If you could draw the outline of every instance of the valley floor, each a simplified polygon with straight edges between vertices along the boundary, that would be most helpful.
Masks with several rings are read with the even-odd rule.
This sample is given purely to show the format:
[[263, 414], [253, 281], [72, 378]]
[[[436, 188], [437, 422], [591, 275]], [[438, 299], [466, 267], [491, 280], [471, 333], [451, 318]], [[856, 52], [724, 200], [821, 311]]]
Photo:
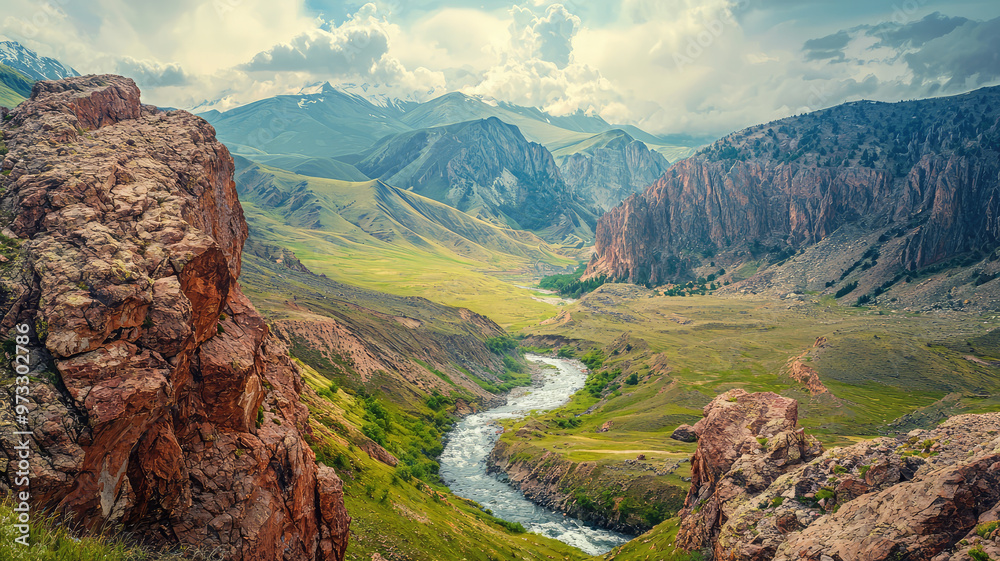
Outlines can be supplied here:
[[[696, 445], [669, 438], [676, 427], [700, 420], [702, 407], [721, 392], [737, 387], [752, 391], [771, 391], [799, 400], [799, 422], [827, 446], [845, 445], [876, 436], [930, 426], [955, 413], [1000, 410], [1000, 381], [995, 364], [1000, 357], [1000, 338], [989, 333], [1000, 325], [997, 315], [950, 311], [919, 313], [843, 306], [831, 297], [800, 295], [790, 298], [767, 298], [735, 295], [673, 296], [631, 285], [607, 283], [576, 301], [545, 302], [553, 295], [522, 288], [504, 310], [509, 326], [528, 325], [515, 332], [523, 350], [583, 359], [590, 369], [587, 385], [563, 408], [504, 423], [505, 433], [490, 459], [491, 466], [538, 503], [603, 526], [637, 534], [653, 530], [614, 552], [616, 559], [643, 559], [651, 553], [671, 551], [676, 519], [691, 478], [689, 459]], [[441, 547], [456, 552], [454, 559], [579, 558], [582, 554], [563, 544], [506, 528], [474, 504], [454, 496], [431, 476], [403, 482], [395, 469], [363, 452], [362, 439], [333, 435], [331, 418], [353, 435], [371, 421], [356, 395], [375, 395], [388, 402], [402, 424], [435, 418], [420, 397], [436, 391], [453, 396], [447, 408], [456, 413], [483, 401], [485, 394], [455, 386], [454, 358], [436, 355], [415, 362], [439, 375], [436, 390], [419, 381], [404, 397], [381, 386], [329, 392], [311, 400], [317, 447], [330, 446], [321, 457], [346, 475], [347, 505], [355, 519], [349, 558], [367, 560], [375, 552], [387, 559], [440, 559]], [[331, 301], [322, 302], [323, 283], [307, 273], [277, 272], [288, 281], [320, 291], [291, 305], [279, 298], [289, 287], [273, 286], [275, 274], [257, 274], [253, 262], [243, 283], [269, 316], [278, 319], [333, 313]], [[424, 329], [439, 311], [429, 303], [411, 314]], [[503, 284], [531, 286], [529, 273], [495, 277]], [[328, 376], [314, 370], [310, 384], [321, 391]], [[399, 307], [389, 296], [383, 301], [364, 305]], [[686, 554], [663, 553], [666, 559], [689, 559]], [[409, 436], [397, 430], [397, 441], [397, 450]], [[525, 316], [517, 307], [523, 300], [532, 311]], [[424, 291], [434, 301], [442, 292]], [[336, 314], [340, 321], [358, 321]]]

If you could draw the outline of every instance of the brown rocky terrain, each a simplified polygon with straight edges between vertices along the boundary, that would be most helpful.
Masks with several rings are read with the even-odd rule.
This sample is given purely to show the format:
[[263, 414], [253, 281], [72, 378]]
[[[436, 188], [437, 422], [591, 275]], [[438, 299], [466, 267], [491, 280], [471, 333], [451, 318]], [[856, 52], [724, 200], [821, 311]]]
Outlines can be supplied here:
[[[867, 294], [872, 300], [895, 287], [903, 301], [911, 290], [901, 280], [935, 272], [934, 265], [946, 269], [965, 268], [964, 274], [940, 290], [925, 289], [927, 299], [946, 300], [954, 288], [969, 285], [968, 301], [982, 291], [995, 301], [996, 247], [1000, 238], [1000, 183], [1000, 88], [988, 88], [960, 96], [892, 104], [861, 101], [745, 129], [720, 140], [697, 155], [672, 166], [654, 185], [608, 212], [597, 224], [595, 253], [586, 276], [600, 275], [653, 285], [708, 275], [711, 261], [732, 271], [749, 262], [768, 269], [768, 276], [747, 280], [755, 293], [771, 285], [785, 292], [810, 290], [834, 292], [857, 280], [859, 287], [845, 293], [853, 299]], [[825, 245], [822, 252], [805, 255], [810, 248], [849, 230], [849, 238]]]
[[906, 559], [943, 561], [971, 559], [969, 551], [1000, 552], [995, 524], [1000, 508], [1000, 414], [959, 415], [930, 430], [916, 430], [897, 438], [880, 438], [826, 451], [797, 427], [797, 403], [770, 393], [749, 394], [739, 389], [725, 392], [704, 408], [705, 417], [695, 427], [700, 443], [693, 459], [693, 479], [682, 516], [676, 545], [687, 550], [702, 550], [714, 559], [757, 560], [876, 561]]
[[0, 410], [0, 486], [5, 494], [14, 488], [15, 429], [33, 431], [32, 498], [34, 508], [52, 508], [92, 528], [120, 525], [149, 544], [208, 548], [239, 560], [342, 560], [346, 549], [350, 519], [344, 508], [341, 482], [331, 468], [318, 465], [304, 439], [308, 414], [298, 397], [305, 389], [296, 366], [237, 285], [247, 228], [233, 182], [233, 159], [206, 122], [183, 111], [164, 112], [140, 103], [139, 90], [131, 80], [105, 74], [35, 84], [31, 99], [3, 117], [2, 199], [4, 258], [0, 297], [4, 333], [25, 322], [32, 326], [32, 407], [23, 426], [11, 410], [13, 379], [6, 361]]

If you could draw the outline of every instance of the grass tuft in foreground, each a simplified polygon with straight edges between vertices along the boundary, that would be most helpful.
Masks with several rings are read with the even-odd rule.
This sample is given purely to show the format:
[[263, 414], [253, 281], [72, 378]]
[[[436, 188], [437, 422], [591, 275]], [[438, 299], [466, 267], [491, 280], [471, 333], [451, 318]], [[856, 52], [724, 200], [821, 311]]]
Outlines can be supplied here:
[[22, 535], [17, 527], [18, 520], [11, 497], [2, 497], [0, 501], [0, 560], [9, 561], [222, 561], [222, 553], [192, 549], [169, 552], [156, 551], [138, 544], [117, 529], [107, 529], [103, 532], [93, 533], [78, 532], [62, 518], [48, 513], [32, 512], [27, 547], [14, 541]]

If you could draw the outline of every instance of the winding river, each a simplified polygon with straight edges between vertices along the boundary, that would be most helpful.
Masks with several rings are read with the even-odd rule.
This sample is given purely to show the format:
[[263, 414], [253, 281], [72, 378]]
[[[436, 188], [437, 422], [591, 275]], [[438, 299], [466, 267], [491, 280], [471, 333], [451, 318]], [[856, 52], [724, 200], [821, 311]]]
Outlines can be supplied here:
[[586, 377], [582, 364], [574, 361], [527, 354], [526, 359], [555, 366], [543, 370], [542, 379], [523, 394], [511, 396], [505, 405], [465, 417], [449, 434], [449, 440], [439, 460], [441, 477], [456, 495], [474, 500], [492, 511], [494, 515], [509, 521], [520, 522], [530, 531], [556, 539], [594, 555], [599, 555], [627, 541], [629, 537], [615, 532], [601, 529], [532, 503], [517, 490], [487, 472], [486, 459], [499, 437], [500, 429], [499, 420], [522, 418], [534, 410], [540, 411], [553, 409], [566, 403], [572, 394], [583, 387]]

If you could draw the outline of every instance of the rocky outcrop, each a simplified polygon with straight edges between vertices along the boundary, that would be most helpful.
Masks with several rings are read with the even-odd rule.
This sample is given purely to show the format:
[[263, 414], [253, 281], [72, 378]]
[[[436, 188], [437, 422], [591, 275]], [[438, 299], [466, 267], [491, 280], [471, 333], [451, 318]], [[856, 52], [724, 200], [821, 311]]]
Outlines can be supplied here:
[[633, 193], [640, 192], [654, 183], [669, 167], [668, 161], [659, 153], [651, 150], [643, 143], [633, 138], [623, 131], [615, 129], [600, 134], [581, 142], [586, 147], [567, 156], [556, 156], [560, 172], [567, 185], [580, 199], [588, 202], [605, 213]]
[[[698, 155], [676, 164], [645, 192], [633, 196], [601, 218], [597, 227], [595, 254], [586, 274], [657, 284], [697, 276], [694, 270], [711, 260], [737, 264], [771, 253], [777, 262], [849, 225], [868, 233], [885, 234], [879, 242], [902, 238], [902, 243], [888, 245], [879, 259], [892, 265], [873, 286], [877, 286], [903, 269], [915, 270], [973, 250], [992, 250], [1000, 239], [1000, 88], [991, 88], [956, 97], [892, 104], [855, 103], [745, 129], [721, 140]], [[819, 287], [836, 276], [816, 279]]]
[[682, 424], [675, 429], [671, 434], [671, 438], [683, 442], [697, 442], [697, 433], [693, 427], [686, 424]]
[[659, 152], [655, 152], [623, 131], [615, 129], [596, 135], [580, 143], [588, 145], [583, 149], [566, 156], [557, 156], [559, 171], [570, 190], [582, 200], [586, 201], [602, 212], [606, 212], [632, 194], [640, 192], [660, 178], [670, 165]]
[[1000, 486], [1000, 414], [964, 415], [952, 418], [933, 430], [916, 430], [899, 438], [881, 438], [823, 452], [815, 442], [795, 428], [795, 401], [770, 394], [747, 394], [741, 390], [733, 390], [721, 395], [705, 409], [706, 417], [695, 426], [701, 438], [693, 462], [694, 474], [676, 543], [685, 549], [701, 549], [718, 559], [755, 561], [807, 559], [817, 561], [969, 559], [969, 548], [995, 547], [994, 536], [984, 524], [997, 519]]
[[797, 428], [798, 409], [796, 401], [770, 392], [750, 394], [741, 389], [734, 389], [718, 396], [703, 409], [704, 417], [693, 427], [698, 439], [698, 447], [692, 459], [692, 482], [681, 515], [683, 521], [677, 537], [679, 547], [690, 549], [708, 547], [717, 541], [721, 529], [731, 515], [733, 504], [764, 489], [780, 476], [794, 467], [819, 455], [823, 446]]
[[8, 151], [2, 163], [4, 247], [19, 246], [16, 257], [3, 265], [0, 311], [5, 334], [21, 322], [31, 325], [32, 404], [23, 424], [3, 398], [0, 414], [1, 487], [7, 492], [14, 488], [15, 429], [33, 432], [31, 498], [36, 508], [52, 508], [93, 529], [117, 523], [150, 544], [202, 546], [240, 560], [343, 560], [350, 519], [344, 508], [341, 482], [331, 468], [318, 466], [303, 437], [309, 413], [297, 398], [305, 389], [295, 365], [237, 285], [247, 228], [234, 186], [232, 158], [206, 122], [183, 111], [164, 112], [140, 104], [138, 87], [129, 79], [107, 75], [37, 83], [31, 96], [0, 125]]
[[304, 273], [312, 273], [308, 268], [303, 265], [293, 252], [285, 248], [269, 244], [256, 240], [251, 237], [247, 239], [244, 248], [244, 255], [250, 254], [285, 268]]
[[828, 342], [826, 337], [818, 337], [812, 348], [808, 349], [801, 354], [789, 360], [786, 367], [789, 377], [798, 382], [807, 388], [812, 396], [816, 396], [825, 394], [829, 394], [829, 390], [822, 382], [817, 371], [808, 362], [812, 360], [812, 354], [814, 350], [821, 349], [826, 346]]

